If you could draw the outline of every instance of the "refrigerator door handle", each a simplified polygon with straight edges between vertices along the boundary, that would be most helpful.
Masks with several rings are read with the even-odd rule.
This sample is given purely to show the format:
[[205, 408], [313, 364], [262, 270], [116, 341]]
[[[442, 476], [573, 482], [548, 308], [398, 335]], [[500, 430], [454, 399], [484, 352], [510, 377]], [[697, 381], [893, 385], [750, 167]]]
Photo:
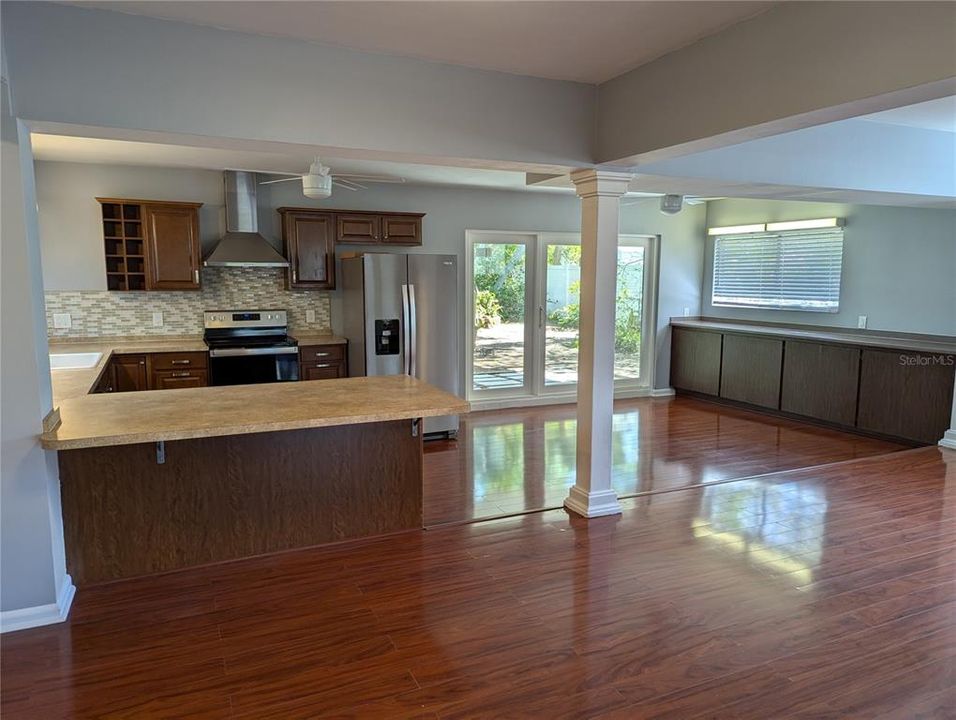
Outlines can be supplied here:
[[409, 374], [413, 377], [417, 377], [417, 311], [415, 295], [415, 284], [408, 285], [409, 303], [410, 330], [408, 344], [408, 348], [410, 356], [409, 369]]
[[408, 284], [402, 284], [402, 308], [403, 316], [402, 320], [403, 368], [403, 373], [409, 376], [411, 368], [410, 317], [409, 288]]

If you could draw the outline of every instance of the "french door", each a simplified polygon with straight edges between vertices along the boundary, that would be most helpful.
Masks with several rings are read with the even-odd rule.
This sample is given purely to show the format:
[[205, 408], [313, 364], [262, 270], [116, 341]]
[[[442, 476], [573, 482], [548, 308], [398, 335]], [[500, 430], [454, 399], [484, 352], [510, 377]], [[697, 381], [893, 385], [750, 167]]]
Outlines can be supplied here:
[[[471, 337], [468, 356], [468, 396], [475, 401], [501, 402], [550, 398], [556, 401], [575, 395], [577, 380], [581, 252], [579, 235], [567, 233], [516, 233], [468, 231], [466, 241]], [[638, 393], [650, 386], [653, 350], [655, 256], [657, 239], [651, 236], [620, 236], [616, 282], [615, 341], [615, 384], [617, 391]]]

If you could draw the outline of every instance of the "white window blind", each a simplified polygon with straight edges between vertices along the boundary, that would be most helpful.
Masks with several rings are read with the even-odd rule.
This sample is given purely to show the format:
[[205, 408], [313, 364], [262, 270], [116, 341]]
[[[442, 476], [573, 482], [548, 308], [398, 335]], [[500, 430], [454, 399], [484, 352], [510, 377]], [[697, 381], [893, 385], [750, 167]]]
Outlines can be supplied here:
[[830, 312], [839, 310], [839, 302], [843, 249], [843, 228], [719, 235], [715, 239], [712, 305]]

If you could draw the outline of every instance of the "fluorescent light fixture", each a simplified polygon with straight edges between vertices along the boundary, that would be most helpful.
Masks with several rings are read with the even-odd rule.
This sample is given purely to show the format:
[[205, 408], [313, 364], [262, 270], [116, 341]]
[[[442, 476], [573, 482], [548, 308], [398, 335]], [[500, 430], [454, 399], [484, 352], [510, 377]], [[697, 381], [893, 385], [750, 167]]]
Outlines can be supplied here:
[[837, 227], [842, 226], [843, 222], [842, 218], [823, 218], [816, 219], [767, 223], [766, 228], [769, 232], [793, 230], [813, 229]]
[[752, 224], [748, 225], [743, 225], [708, 228], [708, 235], [713, 236], [723, 235], [740, 234], [764, 232], [766, 228], [766, 224]]

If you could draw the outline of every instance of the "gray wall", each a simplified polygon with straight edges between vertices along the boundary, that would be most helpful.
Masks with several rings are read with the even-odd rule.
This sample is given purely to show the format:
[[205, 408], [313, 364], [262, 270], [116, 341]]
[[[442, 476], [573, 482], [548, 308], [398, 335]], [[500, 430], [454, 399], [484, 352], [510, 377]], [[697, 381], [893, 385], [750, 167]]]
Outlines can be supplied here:
[[2, 191], [0, 195], [2, 246], [0, 253], [0, 282], [3, 341], [0, 345], [0, 405], [2, 409], [0, 463], [0, 610], [7, 611], [55, 603], [66, 581], [56, 454], [42, 450], [38, 442], [44, 416], [51, 410], [51, 392], [35, 208], [34, 185], [28, 135], [23, 131], [24, 146], [19, 145], [17, 123], [9, 114], [6, 81], [2, 87]]
[[714, 227], [770, 221], [794, 220], [836, 216], [845, 218], [843, 272], [839, 313], [822, 313], [715, 307], [710, 304], [713, 280], [713, 238], [707, 238], [703, 280], [703, 314], [720, 317], [856, 328], [859, 314], [868, 316], [868, 328], [893, 331], [956, 335], [956, 211], [949, 210], [774, 201], [729, 199], [708, 203], [707, 226]]
[[[222, 199], [221, 173], [212, 171], [40, 162], [36, 164], [46, 290], [104, 289], [103, 251], [98, 210], [93, 195], [135, 196], [159, 199], [195, 200], [204, 202], [201, 231], [207, 248], [221, 230]], [[522, 192], [415, 185], [371, 185], [368, 190], [354, 193], [338, 189], [332, 199], [319, 202], [305, 199], [297, 182], [259, 186], [260, 232], [281, 248], [281, 230], [275, 209], [282, 206], [319, 207], [426, 212], [423, 247], [407, 251], [457, 254], [463, 274], [465, 229], [580, 232], [580, 201], [570, 193], [532, 191]], [[659, 331], [657, 355], [657, 386], [666, 387], [669, 370], [669, 342], [666, 320], [688, 308], [693, 315], [700, 311], [700, 281], [703, 258], [704, 207], [689, 207], [675, 217], [661, 215], [653, 199], [622, 208], [621, 231], [627, 234], [658, 234], [662, 235], [659, 292]], [[332, 295], [333, 328], [341, 314], [339, 292]]]
[[101, 10], [48, 3], [4, 3], [1, 7], [8, 63], [18, 85], [17, 110], [21, 118], [116, 129], [134, 129], [216, 138], [293, 143], [381, 151], [397, 159], [403, 154], [566, 165], [591, 161], [596, 88], [590, 85], [532, 78], [399, 57], [371, 54], [315, 43], [228, 31]]
[[[600, 85], [596, 158], [601, 162], [615, 161], [744, 129], [734, 142], [952, 94], [952, 79], [956, 71], [953, 38], [956, 8], [952, 3], [919, 2], [791, 2], [778, 4], [753, 19], [735, 25]], [[935, 82], [948, 83], [948, 88], [926, 93], [918, 86]], [[730, 138], [712, 139], [702, 146], [728, 145]], [[898, 91], [906, 97], [879, 98]]]

